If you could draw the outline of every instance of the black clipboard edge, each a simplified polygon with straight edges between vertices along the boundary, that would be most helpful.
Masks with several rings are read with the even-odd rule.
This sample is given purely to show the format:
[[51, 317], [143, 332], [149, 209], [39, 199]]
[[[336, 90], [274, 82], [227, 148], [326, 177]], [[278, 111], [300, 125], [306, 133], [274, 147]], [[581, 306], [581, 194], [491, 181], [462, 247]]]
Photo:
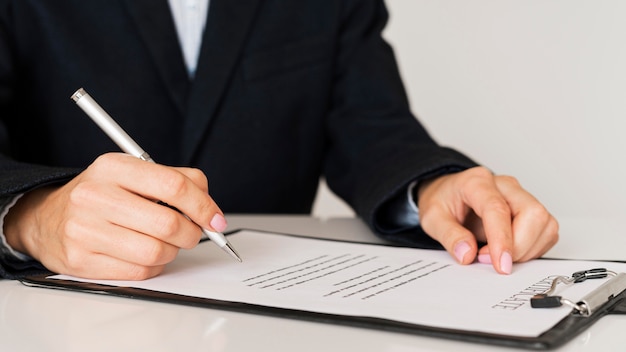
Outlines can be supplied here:
[[[34, 287], [64, 290], [165, 303], [232, 311], [236, 312], [307, 321], [402, 333], [467, 342], [536, 350], [549, 350], [557, 348], [569, 342], [604, 316], [610, 314], [626, 314], [626, 291], [622, 292], [598, 309], [593, 315], [586, 317], [572, 313], [563, 319], [552, 328], [538, 337], [523, 337], [462, 330], [441, 328], [423, 325], [406, 323], [380, 318], [339, 315], [265, 306], [260, 305], [203, 298], [129, 287], [122, 287], [68, 280], [50, 279], [46, 278], [56, 273], [51, 272], [18, 279], [23, 285]], [[310, 238], [314, 237], [285, 234], [284, 235]], [[235, 230], [227, 234], [232, 234], [242, 230]]]

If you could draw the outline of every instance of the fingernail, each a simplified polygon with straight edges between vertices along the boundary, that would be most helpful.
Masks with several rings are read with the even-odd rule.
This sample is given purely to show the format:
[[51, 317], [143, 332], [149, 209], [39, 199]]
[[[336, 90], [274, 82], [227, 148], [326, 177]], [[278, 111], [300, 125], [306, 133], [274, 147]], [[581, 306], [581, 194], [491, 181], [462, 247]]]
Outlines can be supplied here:
[[210, 223], [211, 227], [215, 230], [219, 232], [223, 232], [226, 228], [227, 227], [227, 223], [223, 215], [216, 213], [212, 219]]
[[455, 256], [459, 263], [463, 263], [463, 260], [468, 251], [470, 251], [471, 247], [470, 246], [467, 242], [463, 241], [458, 243], [457, 243], [454, 249], [454, 252]]
[[479, 254], [477, 258], [478, 262], [484, 264], [492, 264], [492, 262], [490, 254]]
[[508, 252], [503, 252], [500, 259], [500, 267], [501, 271], [507, 274], [511, 274], [512, 272], [512, 258], [510, 253]]

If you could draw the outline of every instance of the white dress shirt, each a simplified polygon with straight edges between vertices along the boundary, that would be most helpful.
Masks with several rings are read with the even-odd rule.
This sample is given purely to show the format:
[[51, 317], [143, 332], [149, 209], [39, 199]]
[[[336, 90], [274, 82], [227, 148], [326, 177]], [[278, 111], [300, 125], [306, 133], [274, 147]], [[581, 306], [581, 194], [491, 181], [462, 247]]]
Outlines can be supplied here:
[[169, 0], [169, 5], [172, 13], [185, 63], [190, 77], [193, 78], [196, 70], [198, 58], [200, 50], [209, 7], [209, 0]]

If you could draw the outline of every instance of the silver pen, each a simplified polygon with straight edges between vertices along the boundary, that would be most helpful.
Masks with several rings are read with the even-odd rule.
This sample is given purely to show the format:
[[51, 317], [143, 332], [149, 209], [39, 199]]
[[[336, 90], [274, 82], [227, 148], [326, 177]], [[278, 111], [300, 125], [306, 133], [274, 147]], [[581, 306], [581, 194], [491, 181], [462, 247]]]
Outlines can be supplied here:
[[[80, 88], [70, 97], [102, 130], [125, 152], [143, 160], [154, 163], [154, 161], [112, 118], [83, 88]], [[240, 262], [243, 261], [222, 233], [211, 231], [201, 227], [202, 233], [218, 245], [222, 249]], [[183, 214], [190, 221], [189, 217]]]

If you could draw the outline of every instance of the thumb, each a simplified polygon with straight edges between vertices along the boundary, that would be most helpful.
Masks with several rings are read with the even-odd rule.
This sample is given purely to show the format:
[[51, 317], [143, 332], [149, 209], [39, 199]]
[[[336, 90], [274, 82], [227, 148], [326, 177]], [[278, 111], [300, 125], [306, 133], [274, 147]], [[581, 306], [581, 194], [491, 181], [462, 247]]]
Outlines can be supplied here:
[[435, 214], [431, 212], [422, 217], [421, 222], [423, 230], [431, 237], [441, 243], [448, 252], [461, 264], [471, 264], [476, 258], [478, 250], [477, 242], [475, 236], [467, 229], [459, 223], [453, 215], [445, 212]]

